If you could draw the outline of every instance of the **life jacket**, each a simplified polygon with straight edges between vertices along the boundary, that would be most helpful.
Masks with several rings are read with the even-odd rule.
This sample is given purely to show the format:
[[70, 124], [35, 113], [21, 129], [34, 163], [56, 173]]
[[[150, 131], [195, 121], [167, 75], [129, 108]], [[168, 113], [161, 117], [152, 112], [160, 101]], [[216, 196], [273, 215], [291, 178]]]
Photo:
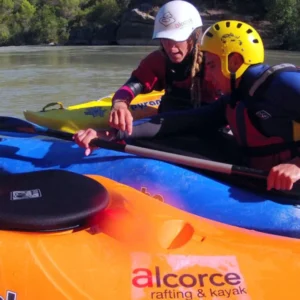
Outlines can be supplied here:
[[[170, 111], [179, 110], [192, 109], [198, 107], [197, 103], [193, 103], [191, 97], [191, 92], [190, 88], [191, 84], [191, 79], [190, 77], [193, 60], [193, 52], [179, 64], [173, 63], [167, 58], [165, 68], [166, 68], [165, 87], [165, 94], [161, 99], [161, 103], [159, 109], [159, 113]], [[196, 76], [200, 76], [200, 73], [196, 75]]]
[[245, 80], [242, 78], [236, 93], [228, 104], [226, 110], [227, 118], [229, 125], [248, 160], [248, 164], [252, 167], [267, 170], [278, 164], [286, 162], [299, 155], [300, 147], [300, 141], [295, 139], [293, 130], [295, 130], [295, 120], [287, 118], [283, 120], [283, 125], [284, 129], [280, 128], [274, 128], [274, 133], [269, 134], [265, 134], [274, 124], [273, 114], [272, 110], [277, 109], [269, 102], [270, 106], [266, 105], [265, 92], [276, 76], [283, 72], [299, 72], [299, 68], [290, 64], [280, 64], [269, 68], [262, 73], [258, 78], [252, 78], [252, 80]]

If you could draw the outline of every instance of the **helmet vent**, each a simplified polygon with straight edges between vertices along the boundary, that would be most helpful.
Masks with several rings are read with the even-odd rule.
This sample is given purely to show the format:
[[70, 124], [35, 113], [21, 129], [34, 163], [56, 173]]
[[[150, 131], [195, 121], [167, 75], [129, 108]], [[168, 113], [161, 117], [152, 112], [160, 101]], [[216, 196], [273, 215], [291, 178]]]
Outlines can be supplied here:
[[220, 30], [220, 28], [219, 24], [216, 24], [215, 27], [216, 30]]
[[249, 34], [252, 33], [252, 29], [248, 29], [246, 32]]
[[226, 22], [226, 27], [230, 27], [230, 22]]
[[237, 28], [241, 28], [242, 27], [242, 23], [238, 23], [237, 26]]
[[258, 39], [255, 39], [254, 38], [253, 43], [259, 43]]
[[211, 37], [213, 37], [213, 34], [211, 32], [207, 32], [206, 35], [206, 36]]

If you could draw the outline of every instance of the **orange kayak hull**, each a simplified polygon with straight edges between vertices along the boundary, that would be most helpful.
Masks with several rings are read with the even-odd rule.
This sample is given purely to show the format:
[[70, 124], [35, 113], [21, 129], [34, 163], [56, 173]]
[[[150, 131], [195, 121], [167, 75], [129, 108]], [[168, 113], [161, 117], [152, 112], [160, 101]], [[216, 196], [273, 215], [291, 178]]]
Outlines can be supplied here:
[[109, 192], [110, 202], [108, 207], [100, 214], [96, 226], [88, 228], [65, 231], [58, 233], [29, 233], [9, 231], [0, 231], [0, 296], [7, 300], [32, 299], [103, 299], [107, 300], [122, 299], [142, 300], [149, 299], [259, 299], [267, 300], [282, 299], [296, 299], [300, 297], [299, 286], [300, 264], [300, 241], [298, 240], [249, 231], [219, 223], [190, 214], [170, 206], [131, 188], [100, 176], [89, 176], [101, 183]]

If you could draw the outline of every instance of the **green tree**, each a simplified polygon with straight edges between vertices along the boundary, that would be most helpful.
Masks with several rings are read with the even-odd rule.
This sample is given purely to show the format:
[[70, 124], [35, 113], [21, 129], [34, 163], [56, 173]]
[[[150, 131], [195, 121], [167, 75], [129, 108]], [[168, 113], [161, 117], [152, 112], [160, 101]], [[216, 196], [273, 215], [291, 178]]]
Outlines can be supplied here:
[[13, 12], [14, 8], [14, 4], [13, 0], [0, 0], [0, 20], [2, 24], [6, 23], [9, 18]]
[[11, 0], [0, 0], [0, 13], [1, 17], [6, 16], [7, 16], [13, 12], [14, 6], [14, 2]]
[[0, 24], [0, 44], [2, 45], [6, 45], [10, 38], [10, 32], [8, 27], [4, 24]]
[[273, 27], [274, 36], [274, 40], [282, 45], [283, 48], [291, 50], [300, 49], [300, 20], [299, 22], [300, 5], [298, 0], [275, 0], [267, 2], [268, 11], [269, 9], [268, 17], [272, 23]]
[[47, 5], [44, 5], [39, 9], [37, 13], [33, 19], [32, 30], [34, 37], [34, 41], [39, 44], [53, 42], [58, 42], [59, 38], [58, 35], [59, 25], [59, 21], [55, 13], [55, 7]]
[[32, 19], [36, 11], [36, 8], [27, 0], [23, 0], [18, 10], [15, 14], [15, 21], [20, 24], [21, 28], [22, 26], [23, 31], [28, 31], [30, 28]]
[[79, 0], [58, 0], [57, 9], [57, 15], [67, 20], [72, 20], [79, 14], [81, 1]]
[[110, 23], [119, 15], [120, 11], [120, 9], [116, 1], [117, 0], [97, 0], [94, 5], [86, 10], [86, 18], [89, 23], [104, 25], [108, 23]]

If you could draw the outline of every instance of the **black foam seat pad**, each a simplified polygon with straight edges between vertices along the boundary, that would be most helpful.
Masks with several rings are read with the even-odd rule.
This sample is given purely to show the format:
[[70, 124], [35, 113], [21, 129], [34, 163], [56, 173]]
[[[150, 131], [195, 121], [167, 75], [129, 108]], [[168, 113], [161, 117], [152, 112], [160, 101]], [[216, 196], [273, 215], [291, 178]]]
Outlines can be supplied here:
[[83, 226], [90, 225], [95, 218], [97, 214], [107, 207], [109, 200], [109, 195], [106, 189], [98, 182], [86, 176], [71, 172], [62, 170], [48, 170], [16, 174], [0, 174], [0, 229], [19, 230], [24, 231], [58, 231]]

